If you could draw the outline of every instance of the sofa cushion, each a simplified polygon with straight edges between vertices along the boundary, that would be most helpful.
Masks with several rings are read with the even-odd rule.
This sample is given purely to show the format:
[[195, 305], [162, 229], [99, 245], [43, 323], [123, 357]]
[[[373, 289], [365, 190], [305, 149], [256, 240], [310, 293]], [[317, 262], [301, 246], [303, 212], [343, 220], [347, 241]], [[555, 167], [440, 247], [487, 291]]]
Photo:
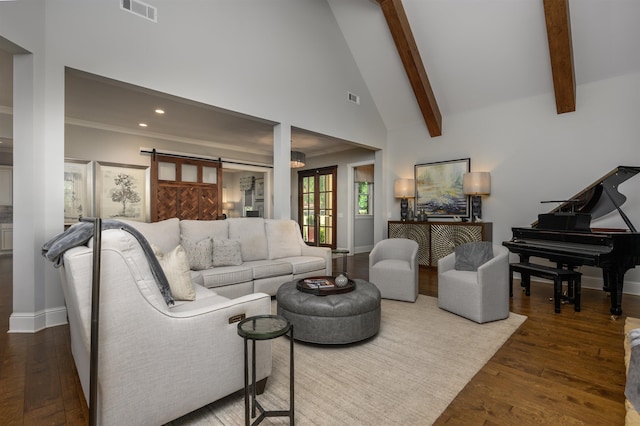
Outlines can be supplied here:
[[178, 245], [180, 244], [180, 220], [177, 218], [172, 218], [166, 220], [150, 223], [127, 220], [120, 220], [120, 221], [128, 224], [136, 229], [151, 243], [153, 243], [158, 246], [162, 253], [166, 253], [172, 250]]
[[264, 221], [269, 255], [269, 259], [278, 259], [286, 257], [300, 256], [302, 251], [300, 243], [300, 230], [297, 223], [292, 220], [280, 220], [268, 219]]
[[[221, 302], [227, 299], [223, 298], [214, 291], [206, 288], [201, 285], [195, 284], [194, 283], [195, 301], [178, 301], [172, 306], [168, 309], [173, 312], [180, 312], [184, 310], [192, 310], [197, 307], [196, 305], [204, 306], [205, 304], [215, 303], [214, 298], [221, 298]], [[178, 306], [182, 306], [182, 308], [178, 308]], [[206, 299], [209, 299], [204, 302], [202, 302]]]
[[214, 267], [227, 266], [235, 266], [243, 264], [241, 252], [240, 241], [233, 239], [215, 239], [213, 242], [213, 259], [212, 263]]
[[199, 240], [205, 237], [209, 237], [213, 239], [229, 238], [228, 233], [228, 222], [224, 220], [180, 220], [180, 231], [183, 236], [194, 239]]
[[253, 279], [260, 279], [281, 276], [291, 275], [293, 270], [292, 264], [289, 262], [266, 260], [261, 260], [259, 261], [246, 262], [242, 264], [249, 267], [253, 270]]
[[196, 282], [202, 282], [202, 285], [208, 288], [213, 288], [232, 284], [243, 283], [252, 281], [252, 270], [250, 267], [243, 265], [231, 266], [218, 267], [200, 271], [192, 272], [192, 276], [200, 274], [201, 279], [196, 278]]
[[196, 296], [195, 289], [191, 280], [191, 271], [187, 256], [182, 246], [178, 245], [168, 253], [163, 254], [154, 246], [154, 251], [163, 270], [167, 278], [173, 296], [175, 300], [195, 300]]
[[311, 256], [298, 256], [296, 257], [292, 257], [280, 259], [282, 261], [288, 262], [292, 264], [293, 270], [293, 274], [296, 275], [303, 274], [316, 271], [324, 271], [326, 268], [326, 264], [325, 259], [319, 257]]
[[477, 271], [478, 267], [485, 263], [493, 258], [493, 251], [492, 242], [485, 241], [481, 242], [473, 242], [462, 244], [455, 248], [455, 269], [462, 271]]
[[194, 239], [186, 237], [182, 234], [180, 244], [184, 249], [191, 269], [196, 270], [207, 269], [213, 266], [213, 243], [211, 238], [207, 237], [199, 239]]
[[242, 258], [243, 261], [263, 260], [268, 258], [268, 251], [264, 220], [261, 218], [235, 218], [226, 220], [229, 224], [229, 239], [239, 239], [241, 244]]

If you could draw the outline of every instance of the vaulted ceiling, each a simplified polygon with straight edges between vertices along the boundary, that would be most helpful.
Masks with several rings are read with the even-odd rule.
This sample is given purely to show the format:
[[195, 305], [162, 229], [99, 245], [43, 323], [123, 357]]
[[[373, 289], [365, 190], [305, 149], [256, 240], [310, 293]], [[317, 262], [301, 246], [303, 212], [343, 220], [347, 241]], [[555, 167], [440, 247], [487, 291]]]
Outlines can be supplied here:
[[[566, 109], [571, 110], [571, 99], [575, 96], [575, 109], [579, 111], [584, 104], [580, 94], [580, 86], [626, 74], [640, 72], [640, 51], [637, 47], [640, 31], [637, 20], [640, 15], [640, 2], [633, 0], [401, 0], [363, 0], [357, 1], [328, 0], [388, 130], [400, 129], [407, 124], [425, 120], [420, 98], [428, 98], [427, 93], [416, 96], [400, 57], [380, 3], [389, 2], [394, 9], [402, 5], [442, 120], [441, 133], [447, 135], [447, 117], [530, 97], [552, 95], [548, 110], [555, 114]], [[573, 84], [568, 78], [572, 73], [569, 59], [573, 56]], [[562, 15], [566, 4], [570, 12], [565, 19]]]
[[[447, 117], [523, 98], [552, 94], [556, 104], [550, 103], [549, 110], [556, 114], [581, 109], [580, 85], [640, 71], [640, 51], [637, 47], [640, 31], [637, 19], [640, 15], [640, 0], [626, 0], [327, 0], [385, 124], [390, 131], [421, 120], [432, 136], [447, 133]], [[120, 86], [118, 90], [128, 89], [129, 103], [149, 102], [149, 96], [159, 96], [168, 101], [178, 102], [186, 117], [178, 121], [175, 129], [163, 129], [162, 133], [200, 140], [205, 133], [218, 132], [217, 142], [241, 147], [249, 140], [251, 149], [270, 150], [270, 127], [273, 123], [155, 93]], [[83, 88], [84, 95], [68, 92], [68, 97], [80, 103], [68, 105], [70, 122], [82, 124], [103, 121], [103, 125], [121, 128], [132, 126], [116, 114], [84, 107], [80, 102], [88, 99], [86, 85], [114, 83], [77, 74], [69, 87]], [[348, 142], [294, 128], [294, 147], [320, 154], [352, 147]], [[193, 108], [203, 108], [209, 114], [218, 114], [221, 124], [216, 128], [195, 124], [185, 126], [187, 117], [194, 117]], [[6, 95], [9, 85], [0, 80], [0, 117], [11, 110]], [[0, 72], [3, 81], [7, 73], [4, 66]], [[130, 130], [140, 132], [135, 122]], [[95, 87], [96, 93], [102, 93], [104, 88]], [[0, 57], [0, 62], [6, 63], [5, 57]]]

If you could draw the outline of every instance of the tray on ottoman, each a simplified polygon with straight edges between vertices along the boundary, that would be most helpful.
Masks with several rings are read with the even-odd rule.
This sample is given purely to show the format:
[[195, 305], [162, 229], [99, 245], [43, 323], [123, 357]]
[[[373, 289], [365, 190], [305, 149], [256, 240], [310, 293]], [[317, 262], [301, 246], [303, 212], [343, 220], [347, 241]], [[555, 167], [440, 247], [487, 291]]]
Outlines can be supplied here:
[[300, 291], [321, 296], [333, 294], [339, 294], [351, 292], [355, 289], [355, 282], [349, 278], [347, 284], [340, 288], [335, 281], [335, 277], [327, 276], [320, 276], [318, 277], [310, 277], [301, 279], [297, 281], [296, 288]]

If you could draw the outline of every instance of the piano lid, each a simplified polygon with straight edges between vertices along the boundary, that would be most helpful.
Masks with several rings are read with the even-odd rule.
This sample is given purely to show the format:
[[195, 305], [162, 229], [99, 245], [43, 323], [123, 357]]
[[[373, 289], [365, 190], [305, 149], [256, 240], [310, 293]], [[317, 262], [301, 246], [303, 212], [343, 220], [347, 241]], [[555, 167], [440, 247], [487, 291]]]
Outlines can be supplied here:
[[[626, 196], [622, 194], [618, 191], [618, 186], [626, 181], [640, 172], [640, 167], [628, 166], [618, 166], [604, 176], [597, 180], [580, 192], [553, 209], [548, 213], [581, 213], [590, 214], [592, 219], [596, 219], [605, 215], [616, 209], [620, 212], [628, 226], [630, 223], [624, 214], [620, 209], [621, 205], [626, 201]], [[536, 226], [538, 222], [534, 222], [532, 226]], [[630, 228], [634, 228], [631, 224]]]

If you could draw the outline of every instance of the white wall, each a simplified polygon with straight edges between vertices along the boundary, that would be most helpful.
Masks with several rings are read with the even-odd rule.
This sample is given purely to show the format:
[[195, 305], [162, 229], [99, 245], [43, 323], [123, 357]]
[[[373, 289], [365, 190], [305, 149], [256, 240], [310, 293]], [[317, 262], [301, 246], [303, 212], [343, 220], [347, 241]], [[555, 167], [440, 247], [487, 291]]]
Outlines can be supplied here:
[[[567, 199], [619, 165], [639, 166], [640, 162], [639, 140], [640, 136], [640, 74], [630, 74], [577, 87], [577, 112], [557, 115], [552, 95], [534, 97], [444, 118], [443, 136], [431, 139], [422, 123], [389, 133], [389, 147], [402, 145], [402, 149], [388, 149], [389, 168], [395, 172], [385, 175], [388, 185], [392, 185], [395, 177], [411, 177], [414, 164], [470, 157], [472, 171], [490, 171], [492, 179], [491, 195], [483, 197], [483, 219], [494, 223], [493, 240], [500, 243], [511, 238], [511, 226], [530, 226], [539, 213], [546, 213], [556, 205], [540, 204], [543, 200]], [[619, 189], [629, 198], [623, 208], [636, 227], [640, 229], [640, 176], [636, 176]], [[585, 285], [601, 288], [601, 269], [583, 267]], [[625, 291], [640, 291], [640, 271], [636, 269], [626, 274]], [[594, 226], [627, 228], [616, 212], [594, 223]], [[389, 193], [387, 200], [390, 216], [399, 218], [398, 204]]]

